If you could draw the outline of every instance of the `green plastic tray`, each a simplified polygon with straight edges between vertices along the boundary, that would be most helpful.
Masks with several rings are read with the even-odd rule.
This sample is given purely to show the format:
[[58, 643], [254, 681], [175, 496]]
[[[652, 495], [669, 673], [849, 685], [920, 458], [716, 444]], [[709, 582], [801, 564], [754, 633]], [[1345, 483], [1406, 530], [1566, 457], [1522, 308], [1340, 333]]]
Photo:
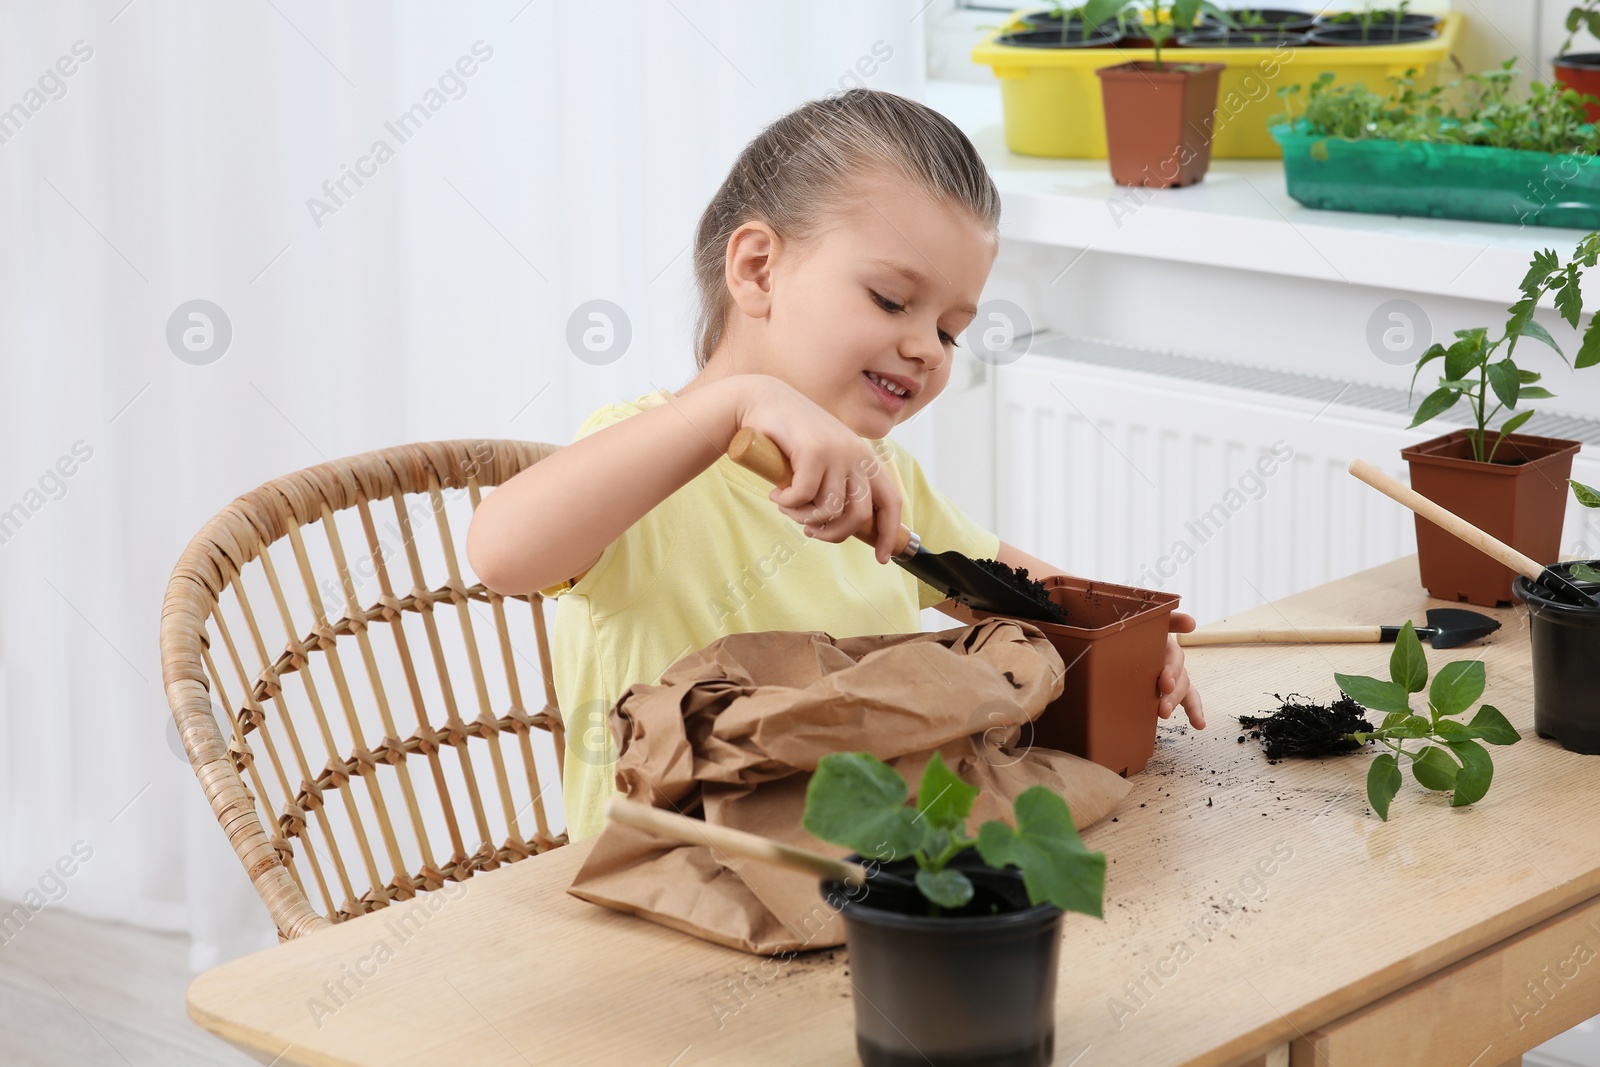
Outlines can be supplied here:
[[1483, 146], [1373, 140], [1354, 141], [1316, 135], [1281, 124], [1271, 131], [1282, 148], [1288, 195], [1304, 206], [1321, 209], [1600, 230], [1600, 165], [1593, 156], [1553, 154]]

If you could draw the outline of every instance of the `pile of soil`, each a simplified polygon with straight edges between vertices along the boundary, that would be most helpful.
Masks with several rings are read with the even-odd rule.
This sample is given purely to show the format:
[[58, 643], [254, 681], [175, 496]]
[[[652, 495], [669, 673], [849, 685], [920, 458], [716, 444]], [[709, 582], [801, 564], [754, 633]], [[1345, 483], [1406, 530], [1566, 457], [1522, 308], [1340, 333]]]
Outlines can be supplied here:
[[[1365, 717], [1366, 708], [1342, 693], [1339, 699], [1329, 707], [1307, 702], [1296, 693], [1287, 698], [1273, 694], [1280, 702], [1279, 709], [1256, 716], [1238, 716], [1238, 722], [1249, 730], [1249, 737], [1260, 740], [1269, 759], [1274, 761], [1290, 757], [1315, 758], [1357, 751], [1364, 746], [1345, 735], [1357, 732], [1371, 732], [1375, 728]], [[1245, 735], [1240, 735], [1239, 742], [1245, 742]]]
[[1038, 604], [1049, 614], [1053, 622], [1064, 625], [1067, 621], [1067, 615], [1063, 608], [1051, 598], [1042, 582], [1029, 578], [1027, 568], [1014, 568], [997, 560], [987, 559], [975, 559], [977, 565]]

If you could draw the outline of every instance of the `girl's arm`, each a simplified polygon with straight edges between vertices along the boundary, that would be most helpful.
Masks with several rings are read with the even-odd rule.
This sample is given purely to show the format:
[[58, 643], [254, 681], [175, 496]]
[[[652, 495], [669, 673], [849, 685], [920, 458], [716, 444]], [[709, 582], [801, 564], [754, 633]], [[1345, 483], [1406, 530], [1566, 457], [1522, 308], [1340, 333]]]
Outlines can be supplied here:
[[732, 376], [713, 382], [606, 427], [568, 445], [522, 471], [485, 496], [469, 524], [465, 546], [471, 568], [489, 589], [509, 596], [548, 587], [578, 575], [597, 562], [605, 547], [663, 500], [706, 469], [726, 451], [738, 425], [743, 393], [750, 376]]

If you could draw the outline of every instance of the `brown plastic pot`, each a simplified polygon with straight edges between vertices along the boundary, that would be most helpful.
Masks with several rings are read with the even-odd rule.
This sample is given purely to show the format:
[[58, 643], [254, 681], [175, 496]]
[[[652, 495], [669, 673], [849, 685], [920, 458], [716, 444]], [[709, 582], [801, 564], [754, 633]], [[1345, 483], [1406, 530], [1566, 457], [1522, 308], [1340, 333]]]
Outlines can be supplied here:
[[[1050, 597], [1066, 611], [1069, 625], [1030, 621], [1047, 636], [1066, 664], [1064, 690], [1033, 723], [1033, 745], [1074, 753], [1126, 776], [1142, 771], [1153, 751], [1159, 717], [1158, 679], [1165, 661], [1170, 615], [1179, 603], [1179, 595], [1060, 575], [1042, 579]], [[972, 611], [978, 619], [990, 617], [990, 613]]]
[[[1580, 93], [1600, 97], [1600, 53], [1582, 53], [1559, 55], [1554, 62], [1554, 78], [1557, 83]], [[1600, 122], [1600, 103], [1587, 103], [1585, 107], [1589, 123]]]
[[[1460, 430], [1402, 450], [1401, 456], [1409, 463], [1413, 489], [1535, 560], [1549, 565], [1558, 559], [1573, 455], [1581, 448], [1580, 442], [1512, 433], [1500, 445], [1493, 464], [1474, 461], [1468, 431]], [[1512, 604], [1515, 572], [1419, 516], [1416, 521], [1421, 582], [1434, 598], [1492, 607]]]
[[1225, 63], [1189, 64], [1168, 61], [1159, 72], [1151, 62], [1137, 61], [1096, 70], [1102, 84], [1109, 162], [1113, 180], [1122, 185], [1164, 188], [1190, 185], [1202, 180], [1209, 166], [1212, 131], [1220, 73]]

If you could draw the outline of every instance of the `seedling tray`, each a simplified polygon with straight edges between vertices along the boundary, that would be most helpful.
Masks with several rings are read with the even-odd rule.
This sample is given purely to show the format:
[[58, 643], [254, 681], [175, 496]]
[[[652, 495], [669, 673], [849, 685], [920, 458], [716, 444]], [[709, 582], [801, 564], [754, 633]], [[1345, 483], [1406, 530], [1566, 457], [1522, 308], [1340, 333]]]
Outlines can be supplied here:
[[1283, 124], [1272, 131], [1282, 147], [1288, 195], [1301, 204], [1318, 209], [1586, 229], [1600, 228], [1600, 166], [1594, 158], [1482, 146], [1372, 140], [1348, 140], [1309, 133], [1301, 123], [1295, 129]]
[[[1439, 66], [1454, 47], [1464, 16], [1456, 11], [1443, 16], [1436, 38], [1424, 42], [1350, 47], [1299, 46], [1258, 48], [1170, 46], [1163, 49], [1163, 62], [1222, 63], [1211, 158], [1278, 158], [1280, 150], [1268, 127], [1268, 118], [1284, 112], [1275, 90], [1289, 84], [1309, 85], [1321, 72], [1331, 72], [1338, 83], [1362, 82], [1375, 91], [1387, 90], [1387, 78], [1414, 68], [1419, 88], [1435, 85]], [[1011, 151], [1024, 155], [1057, 158], [1107, 158], [1107, 145], [1101, 87], [1095, 70], [1132, 61], [1154, 61], [1151, 48], [1120, 47], [1051, 49], [997, 44], [998, 38], [1012, 31], [1035, 6], [1018, 10], [971, 51], [972, 62], [991, 67], [1001, 85], [1006, 144]]]

